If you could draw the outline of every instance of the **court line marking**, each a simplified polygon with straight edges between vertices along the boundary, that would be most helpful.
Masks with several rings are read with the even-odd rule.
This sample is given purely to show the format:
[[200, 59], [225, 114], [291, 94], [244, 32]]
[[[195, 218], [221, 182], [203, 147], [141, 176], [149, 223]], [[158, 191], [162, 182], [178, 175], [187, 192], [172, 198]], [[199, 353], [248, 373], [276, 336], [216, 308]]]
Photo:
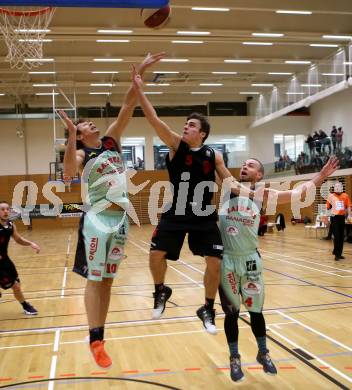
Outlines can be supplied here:
[[[52, 358], [51, 363], [50, 374], [49, 378], [51, 379], [55, 379], [56, 368], [57, 362], [57, 355], [53, 355]], [[48, 390], [53, 390], [54, 388], [54, 381], [49, 381], [48, 386]]]
[[64, 273], [63, 278], [61, 292], [61, 298], [64, 298], [65, 296], [65, 291], [67, 276], [67, 267], [64, 268]]
[[[314, 270], [314, 271], [331, 275], [336, 276], [342, 278], [343, 276], [333, 272], [321, 270], [313, 267], [305, 266], [307, 265], [298, 264], [294, 262], [286, 260], [282, 260], [272, 256], [266, 254], [264, 259], [268, 259], [270, 261], [275, 261], [287, 263], [297, 267], [299, 267]], [[262, 252], [264, 252], [263, 250]]]
[[300, 258], [296, 258], [292, 256], [266, 250], [262, 249], [261, 248], [261, 252], [266, 253], [264, 252], [280, 256], [285, 257], [299, 261], [314, 264], [323, 267], [334, 269], [340, 272], [352, 273], [352, 270], [341, 269], [341, 268], [331, 266], [324, 264], [319, 263], [312, 261], [307, 260]]
[[46, 346], [51, 346], [54, 344], [52, 343], [45, 343], [41, 344], [36, 344], [22, 345], [18, 345], [10, 346], [0, 347], [0, 350], [12, 349], [27, 348], [41, 347]]
[[[305, 280], [285, 273], [281, 273], [281, 272], [269, 269], [270, 268], [263, 267], [263, 269], [281, 275], [283, 275], [289, 278], [300, 281], [307, 284], [311, 286], [313, 286], [332, 292], [336, 294], [348, 297], [348, 298], [352, 298], [352, 296], [347, 294], [342, 293], [331, 289]], [[200, 273], [204, 274], [202, 271], [194, 267], [189, 265], [183, 261], [179, 260], [187, 266], [192, 268]], [[344, 278], [346, 276], [336, 275], [337, 276]], [[145, 243], [144, 241], [140, 240], [141, 241]], [[321, 271], [324, 272], [326, 271]]]
[[[189, 264], [180, 258], [177, 260], [182, 264], [191, 269], [203, 275], [204, 275], [204, 272]], [[139, 240], [143, 243], [147, 245], [149, 245], [148, 243], [142, 240]], [[144, 247], [143, 249], [145, 250]]]
[[[106, 324], [106, 328], [115, 328], [132, 325], [151, 324], [161, 323], [165, 323], [183, 320], [187, 322], [190, 321], [198, 320], [198, 316], [179, 316], [177, 317], [173, 317], [157, 319], [135, 320], [133, 321], [131, 320], [114, 322]], [[66, 325], [68, 326], [39, 328], [25, 329], [5, 331], [0, 331], [0, 335], [18, 334], [33, 333], [51, 333], [59, 330], [63, 332], [79, 330], [84, 330], [88, 328], [88, 325]], [[269, 309], [262, 312], [265, 313], [269, 313], [276, 314], [276, 309]], [[223, 313], [217, 315], [218, 319], [224, 317]]]
[[[168, 267], [172, 269], [183, 276], [184, 277], [200, 287], [200, 288], [204, 288], [205, 287], [201, 284], [197, 282], [193, 279], [181, 271], [177, 270], [175, 267], [168, 264]], [[131, 240], [128, 241], [144, 252], [148, 254], [149, 252], [149, 251], [142, 247], [138, 244], [135, 242]]]
[[[106, 340], [121, 340], [136, 339], [148, 337], [158, 337], [184, 334], [203, 333], [207, 332], [203, 329], [199, 330], [195, 330], [175, 332], [155, 333], [156, 334], [150, 333], [141, 335], [127, 336], [114, 337], [106, 338]], [[13, 349], [28, 348], [50, 346], [54, 345], [53, 350], [57, 352], [59, 347], [55, 348], [55, 343], [28, 345], [15, 345], [4, 347], [0, 347], [0, 350]], [[69, 341], [61, 341], [59, 345], [77, 344], [84, 343], [88, 342], [84, 339]], [[273, 324], [268, 324], [268, 326], [281, 325], [279, 326], [288, 325], [295, 323], [292, 321], [285, 322], [281, 322]], [[250, 328], [249, 324], [244, 326], [239, 326], [239, 329], [245, 329]], [[223, 331], [223, 328], [218, 328], [218, 331]], [[55, 332], [61, 332], [59, 330]]]
[[352, 378], [346, 375], [339, 370], [337, 369], [333, 366], [329, 364], [322, 359], [317, 356], [306, 349], [302, 347], [293, 341], [272, 328], [273, 327], [268, 327], [270, 330], [272, 332], [284, 340], [289, 344], [301, 350], [311, 356], [317, 361], [323, 365], [323, 366], [328, 367], [338, 375], [340, 376], [349, 382], [352, 383]]
[[72, 233], [69, 233], [67, 248], [66, 253], [66, 260], [69, 257], [70, 253], [70, 247], [72, 235]]
[[[327, 364], [321, 359], [311, 354], [314, 357], [319, 361], [326, 366], [330, 367], [335, 373], [340, 374], [350, 382], [352, 382], [352, 379], [346, 376], [341, 372], [332, 366], [331, 366]], [[332, 272], [325, 271], [319, 270], [314, 268], [301, 265], [291, 262], [288, 261], [275, 259], [276, 260], [284, 262], [291, 263], [294, 265], [297, 265], [305, 268], [309, 268], [317, 271], [330, 274], [341, 277], [341, 275], [338, 275]], [[283, 336], [277, 332], [272, 329], [273, 333], [274, 333], [284, 338], [286, 337], [284, 336]], [[194, 267], [189, 267], [201, 273], [203, 272], [199, 270]], [[188, 264], [181, 260], [181, 262], [187, 266], [188, 266]], [[302, 350], [305, 350], [303, 349], [298, 346], [296, 346]], [[288, 343], [289, 342], [288, 340], [290, 339], [287, 339]], [[143, 242], [145, 241], [139, 240]], [[269, 326], [268, 327], [270, 330]]]
[[292, 275], [274, 270], [271, 269], [266, 267], [263, 267], [264, 270], [269, 271], [276, 274], [284, 276], [291, 279], [297, 280], [306, 284], [312, 286], [340, 295], [345, 297], [352, 298], [352, 295], [347, 294], [328, 288], [324, 286], [320, 285], [317, 284]]
[[[118, 285], [112, 286], [112, 289], [133, 288], [141, 286], [154, 286], [154, 284], [152, 283], [140, 283], [140, 284]], [[61, 291], [61, 287], [57, 289], [43, 290], [36, 290], [26, 291], [26, 295], [33, 294], [47, 294], [48, 292]], [[189, 285], [189, 288], [196, 288], [192, 286], [193, 282], [171, 282], [167, 284], [170, 285], [176, 286], [180, 285], [182, 289], [184, 285]], [[84, 291], [86, 287], [78, 287], [76, 288], [72, 287], [70, 288], [66, 288], [66, 292], [75, 292]], [[13, 297], [13, 293], [8, 293], [4, 292], [1, 297], [9, 296]], [[151, 290], [139, 290], [142, 292], [149, 292], [153, 290]], [[203, 281], [197, 281], [197, 283], [201, 283]], [[77, 294], [76, 296], [83, 295], [81, 294]], [[121, 291], [122, 294], [125, 291]], [[126, 293], [130, 293], [127, 290]], [[15, 301], [13, 298], [11, 301]], [[3, 299], [2, 301], [0, 303], [3, 303]]]
[[53, 352], [57, 352], [59, 348], [60, 340], [60, 332], [61, 332], [59, 328], [57, 331], [56, 329], [54, 343]]
[[344, 344], [332, 338], [321, 332], [320, 332], [296, 319], [284, 313], [279, 310], [277, 310], [277, 313], [287, 319], [294, 322], [320, 336], [342, 347], [351, 352], [352, 352], [352, 348], [351, 348]]

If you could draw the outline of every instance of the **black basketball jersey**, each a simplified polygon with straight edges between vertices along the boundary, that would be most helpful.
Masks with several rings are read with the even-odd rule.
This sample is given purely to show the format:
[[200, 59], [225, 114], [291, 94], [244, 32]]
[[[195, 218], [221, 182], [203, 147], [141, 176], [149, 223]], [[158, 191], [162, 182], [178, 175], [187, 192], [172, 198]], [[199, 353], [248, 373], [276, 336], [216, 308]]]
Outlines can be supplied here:
[[0, 224], [0, 255], [3, 259], [8, 257], [7, 250], [8, 252], [8, 245], [11, 237], [13, 233], [13, 223], [9, 221], [8, 221], [6, 225], [4, 225]]
[[115, 152], [121, 153], [120, 147], [117, 143], [114, 138], [107, 136], [105, 136], [101, 138], [101, 140], [102, 144], [100, 148], [92, 148], [86, 147], [82, 148], [85, 154], [83, 164], [84, 167], [88, 161], [92, 159], [97, 157], [103, 153], [108, 150], [117, 151]]
[[[213, 221], [217, 219], [217, 215], [216, 211], [206, 216], [200, 216], [195, 213], [196, 209], [203, 211], [210, 205], [213, 197], [213, 191], [215, 183], [215, 153], [213, 149], [205, 145], [196, 150], [192, 150], [185, 142], [181, 141], [179, 146], [172, 160], [167, 155], [166, 160], [167, 169], [169, 173], [170, 181], [173, 185], [174, 192], [173, 195], [172, 206], [170, 210], [162, 215], [168, 219], [171, 218], [174, 220], [189, 222]], [[177, 201], [180, 204], [180, 198], [184, 192], [180, 187], [185, 182], [189, 183], [186, 202], [181, 202], [185, 204], [184, 215], [180, 215], [180, 210], [177, 206]], [[203, 182], [208, 182], [207, 185], [201, 186], [203, 188], [198, 192], [195, 193], [196, 186]]]

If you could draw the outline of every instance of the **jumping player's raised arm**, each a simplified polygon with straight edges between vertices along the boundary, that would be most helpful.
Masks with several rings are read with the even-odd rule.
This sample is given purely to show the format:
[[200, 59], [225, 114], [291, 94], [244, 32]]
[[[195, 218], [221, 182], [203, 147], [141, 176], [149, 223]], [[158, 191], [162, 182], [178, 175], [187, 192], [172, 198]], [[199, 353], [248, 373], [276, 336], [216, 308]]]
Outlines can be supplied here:
[[318, 173], [309, 181], [300, 185], [293, 190], [281, 191], [275, 190], [269, 188], [265, 190], [265, 198], [268, 202], [268, 199], [276, 199], [277, 204], [283, 204], [290, 203], [296, 195], [302, 198], [305, 198], [309, 192], [311, 190], [322, 185], [323, 182], [333, 173], [339, 168], [339, 160], [335, 157], [330, 157], [328, 161], [324, 166], [319, 173]]
[[[119, 113], [117, 119], [111, 124], [105, 134], [112, 137], [118, 142], [119, 142], [122, 133], [126, 127], [129, 122], [130, 118], [131, 118], [137, 102], [137, 96], [132, 84], [126, 94], [121, 108]], [[148, 53], [148, 54], [141, 64], [138, 67], [138, 71], [142, 78], [147, 69], [163, 58], [164, 54], [162, 51], [161, 53], [153, 54]]]
[[77, 127], [71, 120], [63, 110], [60, 110], [59, 113], [66, 125], [68, 133], [68, 137], [64, 157], [64, 176], [72, 178], [76, 175], [82, 166], [84, 158], [84, 152], [81, 150], [77, 150], [76, 143], [77, 145]]
[[137, 73], [137, 70], [133, 66], [132, 73], [132, 77], [133, 85], [146, 118], [150, 124], [155, 130], [160, 139], [174, 152], [178, 149], [181, 140], [181, 136], [176, 133], [164, 122], [159, 118], [154, 108], [150, 102], [145, 95], [143, 89], [143, 81], [141, 75]]

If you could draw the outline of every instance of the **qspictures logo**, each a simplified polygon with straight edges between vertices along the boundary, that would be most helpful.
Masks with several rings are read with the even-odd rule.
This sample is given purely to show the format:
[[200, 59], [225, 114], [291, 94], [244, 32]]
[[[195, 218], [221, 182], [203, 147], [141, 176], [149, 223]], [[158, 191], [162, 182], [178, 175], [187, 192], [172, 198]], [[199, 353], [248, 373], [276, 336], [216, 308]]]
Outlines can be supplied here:
[[[136, 225], [141, 226], [136, 210], [127, 196], [139, 194], [150, 182], [149, 179], [136, 186], [131, 180], [137, 171], [133, 169], [122, 171], [115, 164], [119, 162], [115, 159], [105, 159], [106, 165], [105, 170], [106, 174], [96, 177], [92, 180], [91, 171], [96, 175], [94, 160], [90, 160], [87, 164], [82, 175], [81, 192], [82, 205], [77, 205], [79, 210], [85, 213], [97, 230], [108, 234], [118, 232], [122, 227], [127, 231], [129, 217]], [[149, 197], [145, 202], [151, 225], [157, 225], [159, 215], [171, 209], [173, 198], [177, 208], [177, 215], [185, 215], [190, 205], [195, 216], [208, 216], [215, 212], [215, 205], [211, 204], [201, 208], [203, 198], [206, 191], [214, 193], [220, 192], [219, 215], [228, 215], [231, 190], [234, 184], [234, 178], [225, 179], [220, 188], [216, 183], [207, 181], [198, 183], [193, 190], [193, 202], [188, 203], [188, 193], [190, 189], [190, 178], [185, 176], [176, 193], [172, 184], [168, 181], [158, 181], [149, 187]], [[46, 183], [43, 187], [43, 196], [47, 199], [49, 204], [42, 204], [35, 207], [38, 196], [38, 186], [33, 181], [21, 181], [15, 187], [12, 202], [12, 207], [20, 216], [24, 224], [30, 225], [30, 214], [36, 207], [40, 209], [40, 215], [53, 217], [60, 216], [63, 210], [63, 201], [52, 191], [55, 187], [55, 192], [65, 192], [65, 186], [63, 182], [57, 181]], [[266, 206], [266, 215], [273, 215], [277, 213], [278, 190], [286, 191], [292, 187], [290, 181], [278, 183], [260, 182], [253, 201], [258, 205], [262, 204], [264, 189], [275, 189], [269, 194]], [[290, 207], [294, 218], [301, 218], [301, 210], [309, 206], [315, 201], [316, 187], [311, 184], [303, 197], [303, 186], [292, 190]], [[106, 218], [101, 216], [103, 212], [109, 209], [114, 205], [118, 205], [120, 210], [118, 218], [114, 217], [107, 223]], [[321, 195], [325, 200], [329, 188], [337, 181], [328, 181], [321, 186], [320, 191]], [[248, 198], [248, 190], [244, 182], [243, 193], [240, 189], [239, 197]], [[25, 207], [22, 205], [23, 194], [27, 194]], [[97, 193], [100, 197], [98, 202], [94, 197]], [[248, 210], [243, 211], [248, 215]], [[102, 163], [99, 159], [96, 163]], [[240, 215], [242, 210], [238, 210]]]

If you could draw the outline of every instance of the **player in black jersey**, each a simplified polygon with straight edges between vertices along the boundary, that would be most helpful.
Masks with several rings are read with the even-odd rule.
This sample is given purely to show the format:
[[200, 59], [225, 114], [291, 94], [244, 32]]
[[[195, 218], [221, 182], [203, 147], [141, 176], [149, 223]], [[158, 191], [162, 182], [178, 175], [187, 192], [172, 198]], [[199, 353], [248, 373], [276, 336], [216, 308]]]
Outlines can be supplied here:
[[[104, 329], [110, 302], [112, 284], [119, 265], [124, 256], [124, 246], [127, 238], [128, 220], [123, 206], [128, 205], [127, 189], [125, 183], [124, 168], [120, 138], [132, 116], [137, 100], [134, 90], [131, 86], [126, 94], [117, 118], [108, 128], [104, 137], [100, 138], [100, 133], [94, 123], [87, 120], [83, 120], [73, 123], [64, 112], [60, 112], [67, 126], [69, 135], [64, 158], [64, 174], [71, 178], [79, 172], [83, 172], [81, 185], [87, 185], [87, 196], [84, 202], [91, 207], [82, 217], [80, 223], [79, 236], [74, 267], [74, 271], [87, 279], [84, 298], [88, 321], [89, 331], [90, 350], [97, 364], [103, 368], [109, 368], [112, 364], [112, 360], [105, 350], [104, 343]], [[163, 53], [148, 54], [139, 67], [140, 73], [144, 71], [163, 57]]]
[[0, 201], [0, 287], [3, 289], [7, 289], [11, 288], [17, 301], [22, 305], [25, 314], [30, 315], [37, 315], [38, 313], [34, 307], [25, 300], [21, 287], [20, 282], [16, 268], [14, 264], [8, 255], [8, 246], [11, 236], [19, 245], [29, 246], [39, 254], [40, 248], [36, 243], [27, 240], [18, 234], [17, 230], [13, 222], [9, 221], [9, 215], [10, 211], [9, 204], [5, 201]]
[[174, 192], [171, 208], [163, 213], [160, 221], [153, 234], [150, 251], [150, 267], [155, 285], [153, 319], [160, 318], [165, 309], [165, 305], [172, 293], [172, 289], [164, 284], [167, 267], [166, 259], [177, 260], [186, 234], [188, 233], [188, 243], [193, 254], [205, 257], [206, 263], [206, 269], [204, 277], [205, 295], [205, 304], [197, 310], [197, 315], [201, 319], [206, 330], [212, 334], [216, 334], [214, 302], [220, 279], [220, 264], [223, 249], [221, 237], [217, 224], [217, 215], [215, 206], [211, 206], [215, 184], [215, 172], [222, 180], [231, 176], [230, 172], [226, 169], [222, 155], [204, 144], [210, 132], [210, 126], [207, 120], [203, 115], [196, 113], [189, 116], [185, 123], [182, 136], [172, 131], [169, 126], [158, 117], [153, 107], [143, 92], [143, 81], [133, 68], [132, 75], [135, 89], [139, 97], [141, 106], [147, 119], [163, 142], [169, 147], [169, 154], [166, 159], [167, 167]]

